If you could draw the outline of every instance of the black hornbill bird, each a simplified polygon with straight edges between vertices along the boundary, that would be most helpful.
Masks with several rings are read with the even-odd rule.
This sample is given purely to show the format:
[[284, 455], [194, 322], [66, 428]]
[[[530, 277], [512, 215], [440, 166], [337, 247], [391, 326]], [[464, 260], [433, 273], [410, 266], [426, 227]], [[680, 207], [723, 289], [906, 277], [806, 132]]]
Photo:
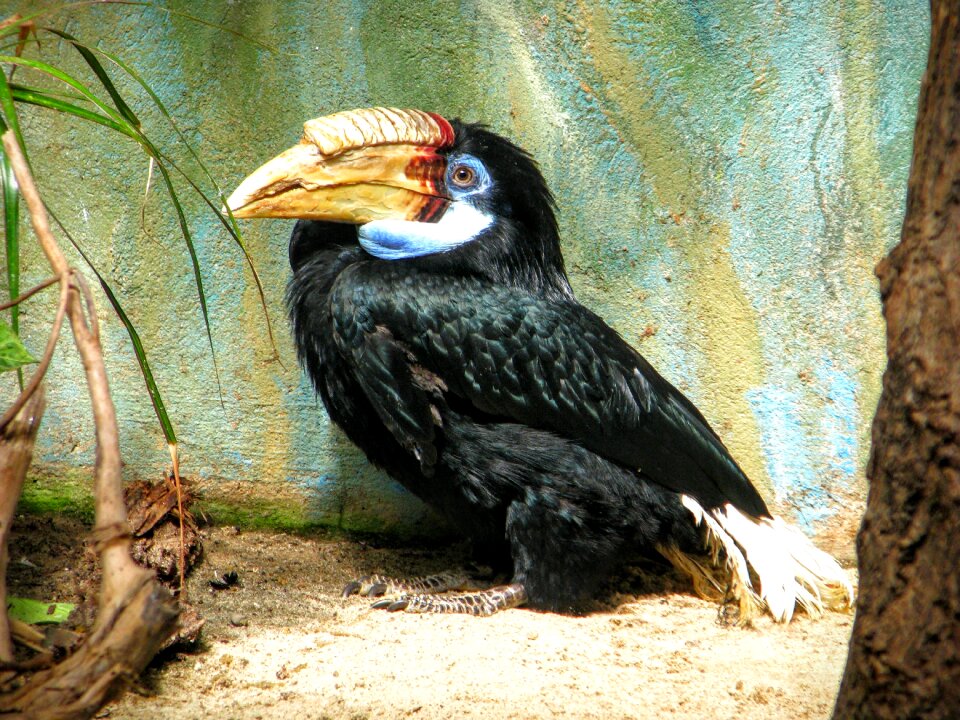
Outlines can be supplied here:
[[789, 620], [798, 604], [817, 615], [824, 607], [849, 607], [854, 592], [842, 569], [799, 531], [775, 517], [698, 409], [599, 317], [576, 301], [564, 268], [552, 197], [534, 160], [519, 147], [482, 127], [415, 110], [372, 108], [339, 113], [307, 122], [303, 140], [256, 171], [227, 200], [234, 216], [298, 218], [290, 243], [291, 278], [287, 298], [298, 354], [330, 416], [369, 459], [443, 514], [489, 556], [507, 558], [513, 573], [509, 585], [446, 597], [429, 593], [458, 586], [457, 580], [442, 576], [387, 604], [392, 610], [488, 613], [514, 605], [562, 611], [577, 607], [626, 557], [657, 551], [693, 577], [697, 589], [735, 602], [741, 622], [766, 608], [777, 621]]

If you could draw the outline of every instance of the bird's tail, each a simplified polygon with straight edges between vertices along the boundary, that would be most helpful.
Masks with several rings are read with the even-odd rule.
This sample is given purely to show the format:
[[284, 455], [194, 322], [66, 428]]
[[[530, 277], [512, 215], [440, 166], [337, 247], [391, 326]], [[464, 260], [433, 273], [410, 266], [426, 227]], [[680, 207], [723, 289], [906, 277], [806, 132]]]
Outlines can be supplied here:
[[690, 574], [699, 593], [708, 596], [731, 597], [739, 603], [739, 623], [748, 623], [755, 616], [767, 610], [777, 622], [789, 622], [798, 604], [810, 615], [820, 616], [825, 609], [846, 610], [853, 606], [854, 589], [846, 573], [833, 557], [817, 548], [801, 531], [778, 518], [755, 518], [745, 515], [730, 504], [707, 511], [692, 497], [682, 495], [682, 503], [692, 514], [697, 524], [704, 527], [711, 562], [709, 567], [675, 548], [659, 548], [680, 569]]

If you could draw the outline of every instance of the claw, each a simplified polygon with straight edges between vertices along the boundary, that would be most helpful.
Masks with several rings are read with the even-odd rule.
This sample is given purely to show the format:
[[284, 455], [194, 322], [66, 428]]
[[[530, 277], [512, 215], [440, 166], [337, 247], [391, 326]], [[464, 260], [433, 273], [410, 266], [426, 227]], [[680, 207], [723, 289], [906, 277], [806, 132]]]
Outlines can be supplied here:
[[356, 581], [351, 581], [345, 585], [341, 594], [341, 597], [346, 598], [358, 593], [362, 586], [360, 582]]
[[386, 583], [379, 582], [372, 585], [362, 594], [368, 597], [381, 597], [386, 593], [387, 587]]
[[402, 597], [400, 598], [391, 598], [393, 597], [380, 600], [371, 604], [371, 609], [382, 609], [392, 613], [395, 612], [406, 610], [410, 603], [409, 598]]

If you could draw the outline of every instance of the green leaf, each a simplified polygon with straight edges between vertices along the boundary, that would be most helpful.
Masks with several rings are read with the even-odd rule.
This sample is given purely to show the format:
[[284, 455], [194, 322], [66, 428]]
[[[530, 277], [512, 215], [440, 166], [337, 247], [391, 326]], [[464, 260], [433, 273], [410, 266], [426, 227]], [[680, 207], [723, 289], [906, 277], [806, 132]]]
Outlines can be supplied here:
[[70, 34], [66, 32], [52, 28], [47, 28], [47, 31], [60, 37], [71, 43], [80, 54], [97, 77], [110, 96], [117, 110], [130, 124], [139, 129], [141, 125], [139, 119], [126, 103], [114, 85], [102, 64], [97, 59], [92, 51]]
[[24, 102], [70, 114], [80, 118], [100, 124], [135, 139], [139, 138], [127, 125], [119, 123], [99, 113], [52, 96], [46, 93], [18, 86], [11, 86], [13, 100], [20, 102]]
[[17, 114], [14, 106], [14, 102], [12, 97], [6, 75], [0, 71], [0, 131], [5, 131], [9, 128], [13, 131], [24, 155], [29, 161], [26, 151], [26, 146], [21, 131]]
[[[176, 170], [192, 187], [219, 219], [241, 251], [254, 279], [259, 296], [270, 344], [278, 358], [272, 326], [268, 312], [261, 279], [232, 215], [223, 215], [219, 208], [226, 205], [225, 195], [208, 169], [191, 145], [155, 91], [135, 69], [117, 56], [100, 48], [87, 45], [68, 33], [51, 28], [43, 28], [48, 32], [68, 41], [78, 50], [112, 98], [120, 114], [128, 123], [120, 124], [102, 115], [28, 87], [20, 85], [12, 86], [14, 99], [70, 113], [78, 117], [104, 125], [134, 138], [148, 155], [155, 159], [177, 214], [193, 267], [201, 309], [209, 341], [219, 390], [220, 382], [202, 280], [191, 234], [185, 223], [182, 210], [164, 163]], [[220, 202], [215, 204], [199, 185], [170, 158], [159, 150], [143, 131], [139, 119], [122, 99], [96, 55], [101, 55], [112, 62], [143, 88], [177, 134], [182, 144], [216, 191]], [[183, 16], [190, 20], [203, 23], [200, 19], [163, 8], [155, 8]], [[88, 90], [83, 94], [92, 99], [92, 93]], [[75, 87], [79, 84], [69, 83]]]
[[138, 333], [120, 303], [112, 289], [98, 269], [57, 216], [48, 208], [51, 217], [96, 276], [114, 311], [126, 329], [130, 338], [153, 406], [168, 444], [176, 445], [177, 441], [175, 431], [166, 409], [160, 392], [155, 380], [141, 340]]
[[[203, 200], [218, 219], [240, 249], [251, 272], [257, 289], [270, 344], [273, 349], [275, 358], [279, 360], [279, 354], [276, 347], [272, 326], [266, 303], [265, 295], [260, 277], [254, 262], [247, 248], [235, 219], [227, 206], [227, 199], [215, 181], [184, 138], [183, 143], [190, 151], [217, 191], [220, 202], [216, 205], [190, 176], [167, 156], [162, 154], [163, 159], [167, 162], [189, 183], [191, 187]], [[226, 212], [220, 211], [221, 206]]]
[[77, 101], [82, 102], [86, 100], [78, 93], [65, 90], [56, 90], [51, 88], [35, 86], [30, 86], [22, 83], [14, 82], [10, 82], [9, 85], [11, 92], [15, 91], [30, 92], [47, 96], [76, 102]]
[[[0, 183], [2, 187], [7, 286], [10, 301], [20, 295], [20, 274], [19, 225], [20, 212], [19, 191], [9, 158], [4, 152], [0, 151]], [[19, 334], [19, 304], [10, 306], [10, 316], [12, 332], [15, 336]], [[18, 369], [18, 380], [21, 390], [23, 389], [23, 372]]]
[[38, 362], [25, 348], [12, 328], [5, 322], [0, 319], [0, 372], [16, 370], [24, 365]]
[[[44, 73], [61, 81], [76, 90], [85, 98], [92, 103], [115, 122], [122, 125], [130, 125], [129, 121], [119, 112], [111, 107], [95, 95], [93, 91], [85, 84], [76, 78], [60, 69], [41, 61], [6, 55], [0, 55], [0, 63], [5, 63], [20, 66]], [[131, 131], [135, 132], [135, 128], [130, 127]]]
[[214, 347], [205, 292], [204, 290], [199, 259], [197, 255], [195, 245], [181, 204], [173, 184], [172, 179], [164, 163], [160, 158], [160, 153], [150, 144], [144, 145], [157, 161], [156, 165], [166, 186], [167, 193], [175, 209], [180, 227], [181, 233], [186, 245], [193, 269], [194, 278], [202, 316], [205, 326], [219, 394], [223, 405], [222, 387]]
[[[11, 119], [9, 124], [18, 131], [13, 102], [28, 103], [68, 114], [109, 127], [134, 139], [155, 162], [176, 215], [191, 263], [202, 317], [210, 349], [217, 385], [223, 403], [221, 382], [214, 346], [200, 262], [186, 217], [168, 168], [182, 175], [223, 224], [240, 250], [253, 275], [260, 296], [271, 344], [277, 354], [261, 281], [238, 227], [229, 212], [224, 216], [219, 210], [225, 203], [224, 194], [155, 91], [134, 68], [115, 55], [100, 48], [88, 45], [63, 30], [46, 27], [40, 29], [70, 43], [80, 54], [97, 81], [84, 81], [60, 68], [41, 61], [20, 57], [9, 51], [0, 55], [0, 63], [46, 74], [66, 84], [67, 92], [33, 87], [20, 83], [7, 83], [5, 76], [0, 79], [0, 110]], [[126, 102], [104, 66], [104, 58], [110, 61], [144, 90], [175, 131], [182, 145], [214, 188], [220, 202], [215, 202], [201, 187], [155, 144], [145, 131], [137, 115]], [[130, 337], [156, 413], [169, 443], [175, 446], [176, 438], [137, 332], [106, 281], [71, 237], [74, 245], [97, 275], [103, 289]], [[181, 12], [148, 2], [121, 0], [110, 4], [147, 7], [233, 34], [272, 53], [275, 49], [230, 29]], [[65, 4], [51, 10], [57, 12], [97, 2]], [[104, 90], [110, 99], [102, 97]], [[11, 33], [0, 33], [0, 38]]]
[[59, 624], [65, 622], [76, 606], [70, 603], [43, 602], [31, 599], [8, 596], [6, 599], [8, 616], [32, 625], [45, 624]]

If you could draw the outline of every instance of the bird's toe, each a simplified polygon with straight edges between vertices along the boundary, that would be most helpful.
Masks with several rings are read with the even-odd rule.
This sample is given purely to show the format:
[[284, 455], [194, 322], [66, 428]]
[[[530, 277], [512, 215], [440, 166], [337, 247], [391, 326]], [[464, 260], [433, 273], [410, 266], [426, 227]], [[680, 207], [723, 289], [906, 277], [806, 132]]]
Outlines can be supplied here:
[[388, 585], [386, 582], [377, 582], [372, 584], [363, 591], [362, 594], [368, 597], [381, 597], [385, 595], [387, 591]]
[[363, 585], [358, 581], [351, 581], [345, 585], [341, 593], [341, 597], [346, 598], [359, 593]]

